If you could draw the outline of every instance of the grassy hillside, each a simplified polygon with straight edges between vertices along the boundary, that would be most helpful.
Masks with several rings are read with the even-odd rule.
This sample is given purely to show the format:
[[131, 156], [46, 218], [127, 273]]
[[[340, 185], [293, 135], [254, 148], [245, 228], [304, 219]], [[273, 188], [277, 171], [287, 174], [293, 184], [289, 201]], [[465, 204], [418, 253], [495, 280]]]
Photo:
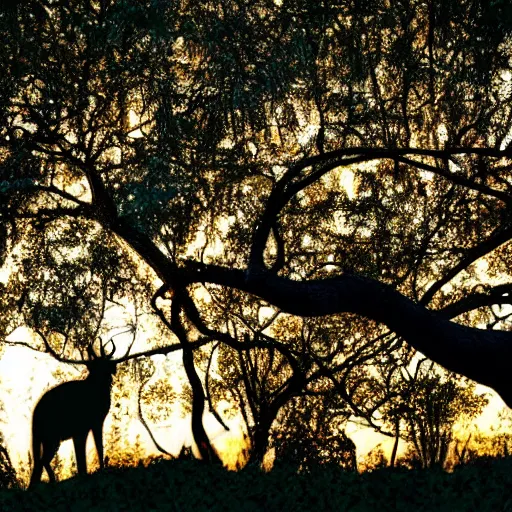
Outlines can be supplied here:
[[83, 478], [75, 478], [53, 485], [40, 484], [34, 491], [10, 490], [0, 492], [0, 511], [38, 510], [67, 511], [101, 511], [134, 510], [146, 512], [155, 510], [176, 511], [291, 511], [349, 511], [353, 512], [374, 511], [432, 511], [441, 512], [472, 511], [485, 512], [512, 511], [512, 459], [490, 461], [486, 464], [464, 466], [449, 474], [442, 471], [383, 469], [361, 475], [343, 472], [337, 468], [321, 467], [311, 474], [296, 475], [290, 468], [281, 468], [264, 474], [253, 468], [236, 473], [208, 466], [196, 461], [169, 461], [156, 463], [146, 468], [112, 469]]

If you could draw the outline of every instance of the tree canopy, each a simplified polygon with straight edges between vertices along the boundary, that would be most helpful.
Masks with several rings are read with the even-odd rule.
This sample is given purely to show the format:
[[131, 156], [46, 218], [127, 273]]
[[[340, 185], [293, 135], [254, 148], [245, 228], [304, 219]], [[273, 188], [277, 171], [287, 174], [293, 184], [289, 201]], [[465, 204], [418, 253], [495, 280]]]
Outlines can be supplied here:
[[349, 329], [356, 314], [358, 319], [346, 340], [375, 340], [397, 348], [402, 340], [443, 366], [493, 388], [512, 406], [508, 367], [512, 351], [512, 336], [506, 327], [511, 303], [512, 120], [511, 17], [506, 1], [373, 0], [369, 2], [285, 0], [179, 2], [172, 0], [99, 0], [63, 2], [56, 0], [11, 1], [0, 6], [0, 32], [4, 46], [0, 58], [0, 260], [15, 269], [2, 290], [4, 325], [16, 323], [20, 311], [41, 314], [40, 290], [57, 289], [65, 274], [69, 286], [45, 299], [53, 307], [68, 308], [78, 294], [93, 303], [102, 285], [79, 268], [108, 269], [108, 289], [119, 295], [140, 286], [167, 327], [178, 337], [193, 390], [201, 400], [202, 386], [194, 372], [192, 349], [211, 340], [239, 349], [249, 338], [235, 334], [205, 306], [209, 295], [222, 292], [247, 301], [262, 300], [274, 310], [301, 317], [340, 316], [336, 321]]

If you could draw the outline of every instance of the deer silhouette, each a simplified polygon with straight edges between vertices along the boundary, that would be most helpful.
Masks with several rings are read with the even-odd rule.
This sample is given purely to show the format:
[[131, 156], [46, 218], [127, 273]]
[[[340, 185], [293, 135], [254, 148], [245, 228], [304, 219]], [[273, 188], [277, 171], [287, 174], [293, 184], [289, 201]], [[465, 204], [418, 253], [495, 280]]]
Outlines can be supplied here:
[[56, 478], [50, 464], [62, 441], [71, 438], [73, 439], [76, 461], [79, 474], [87, 474], [86, 453], [86, 442], [88, 434], [92, 431], [99, 459], [100, 467], [104, 467], [102, 434], [104, 421], [110, 407], [110, 394], [113, 376], [116, 371], [116, 363], [110, 359], [115, 351], [115, 346], [111, 338], [112, 350], [107, 356], [104, 346], [100, 343], [101, 357], [95, 354], [91, 343], [87, 349], [89, 360], [85, 363], [90, 374], [83, 380], [66, 382], [46, 392], [38, 402], [34, 410], [32, 428], [32, 440], [34, 465], [31, 477], [29, 488], [33, 487], [41, 478], [43, 467], [46, 469], [50, 482], [55, 482]]

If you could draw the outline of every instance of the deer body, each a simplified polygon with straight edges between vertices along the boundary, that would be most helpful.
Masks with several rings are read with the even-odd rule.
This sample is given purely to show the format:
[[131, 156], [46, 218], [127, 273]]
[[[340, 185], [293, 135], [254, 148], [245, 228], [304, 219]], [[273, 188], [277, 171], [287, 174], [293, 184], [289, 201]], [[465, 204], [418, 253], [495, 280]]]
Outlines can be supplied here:
[[86, 379], [64, 383], [50, 390], [44, 394], [36, 406], [33, 414], [32, 435], [33, 455], [34, 465], [29, 488], [39, 482], [44, 466], [51, 482], [55, 482], [55, 476], [50, 464], [62, 441], [71, 438], [73, 439], [78, 471], [81, 475], [87, 473], [86, 460], [86, 442], [88, 434], [92, 431], [101, 469], [104, 465], [102, 432], [104, 421], [110, 407], [110, 393], [113, 375], [116, 371], [115, 362], [97, 358], [88, 363], [89, 373]]

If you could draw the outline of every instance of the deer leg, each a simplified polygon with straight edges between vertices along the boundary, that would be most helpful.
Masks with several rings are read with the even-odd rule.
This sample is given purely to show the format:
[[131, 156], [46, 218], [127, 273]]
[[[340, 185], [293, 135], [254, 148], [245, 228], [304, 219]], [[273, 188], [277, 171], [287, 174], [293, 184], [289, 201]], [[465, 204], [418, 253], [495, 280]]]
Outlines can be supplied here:
[[44, 464], [44, 468], [46, 469], [49, 479], [50, 483], [52, 483], [56, 482], [56, 479], [55, 474], [50, 464], [50, 462], [46, 462], [48, 463]]
[[32, 488], [36, 484], [40, 482], [43, 467], [40, 456], [37, 460], [35, 456], [34, 459], [34, 465], [29, 485], [29, 489]]
[[[58, 449], [60, 443], [57, 439], [56, 441], [54, 441], [43, 443], [43, 451], [40, 464], [46, 469], [50, 482], [55, 482], [56, 478], [53, 470], [50, 464], [51, 461], [54, 457]], [[42, 466], [41, 469], [42, 472]]]
[[87, 474], [86, 453], [86, 443], [88, 431], [85, 434], [81, 433], [74, 436], [73, 439], [74, 446], [78, 472], [80, 474]]
[[32, 443], [32, 450], [33, 464], [33, 468], [29, 485], [29, 489], [39, 482], [41, 477], [42, 472], [41, 453], [41, 443], [37, 436], [33, 432]]
[[100, 469], [104, 469], [104, 457], [103, 442], [102, 435], [103, 423], [98, 426], [94, 426], [92, 430], [99, 461]]

